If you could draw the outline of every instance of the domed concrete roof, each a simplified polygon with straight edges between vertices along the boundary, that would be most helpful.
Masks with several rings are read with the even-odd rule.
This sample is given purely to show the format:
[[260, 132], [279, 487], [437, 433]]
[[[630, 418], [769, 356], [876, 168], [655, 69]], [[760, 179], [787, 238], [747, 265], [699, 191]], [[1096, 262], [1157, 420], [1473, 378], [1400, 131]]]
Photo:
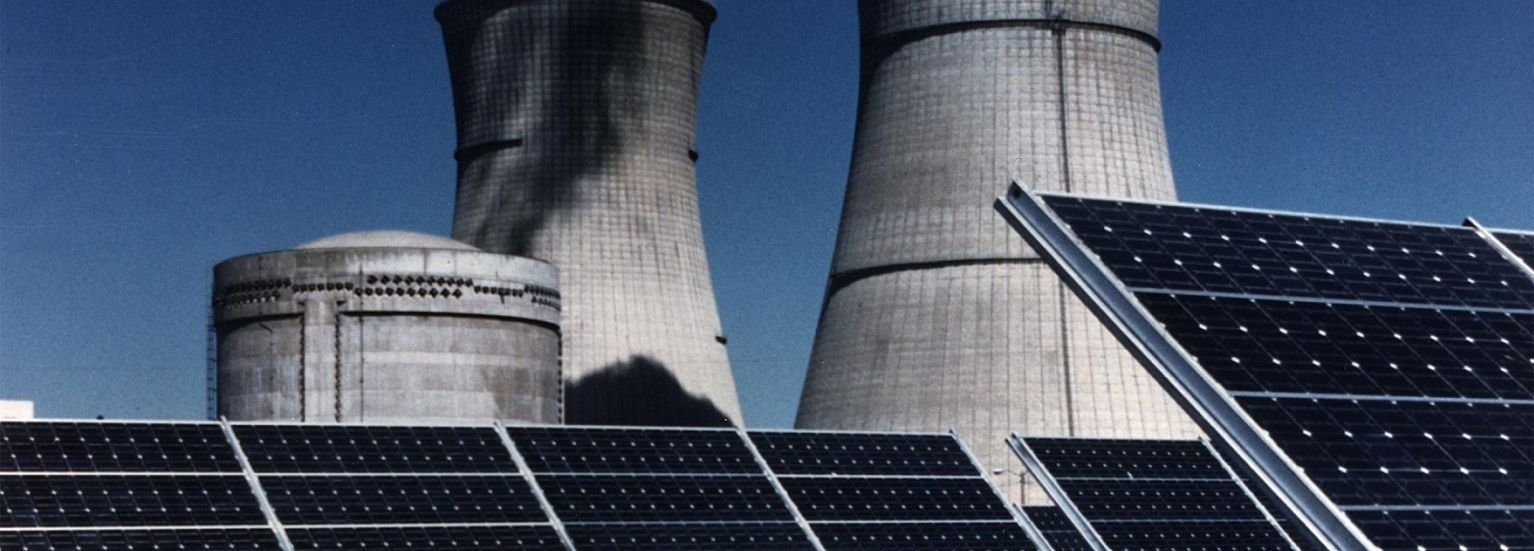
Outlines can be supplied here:
[[444, 237], [421, 233], [397, 230], [376, 230], [345, 233], [313, 240], [294, 247], [298, 250], [348, 248], [395, 248], [440, 249], [470, 251], [482, 251], [476, 247]]

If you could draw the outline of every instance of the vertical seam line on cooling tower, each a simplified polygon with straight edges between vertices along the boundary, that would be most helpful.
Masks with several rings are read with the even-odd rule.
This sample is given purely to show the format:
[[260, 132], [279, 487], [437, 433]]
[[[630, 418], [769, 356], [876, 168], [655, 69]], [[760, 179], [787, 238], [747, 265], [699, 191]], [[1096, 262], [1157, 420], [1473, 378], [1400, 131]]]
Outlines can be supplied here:
[[[1064, 19], [1057, 14], [1052, 14], [1052, 9], [1045, 14], [1051, 15], [1055, 21], [1051, 27], [1055, 40], [1055, 52], [1060, 146], [1061, 172], [1064, 191], [1068, 193], [1072, 190], [1071, 168], [1067, 118], [1068, 114], [1065, 51], [1065, 35], [1067, 28]], [[1061, 373], [1066, 409], [1067, 434], [1075, 435], [1074, 389], [1072, 379], [1071, 350], [1067, 292], [1062, 281], [1056, 285], [1059, 297]]]
[[307, 341], [308, 325], [302, 313], [299, 320], [300, 328], [299, 335], [300, 339], [298, 384], [299, 388], [299, 422], [307, 421], [307, 414], [306, 410], [307, 398]]
[[342, 325], [342, 315], [338, 306], [333, 314], [334, 380], [333, 400], [334, 406], [334, 417], [336, 422], [340, 422], [342, 418], [342, 380], [343, 376], [342, 365], [342, 349], [343, 345], [341, 333]]

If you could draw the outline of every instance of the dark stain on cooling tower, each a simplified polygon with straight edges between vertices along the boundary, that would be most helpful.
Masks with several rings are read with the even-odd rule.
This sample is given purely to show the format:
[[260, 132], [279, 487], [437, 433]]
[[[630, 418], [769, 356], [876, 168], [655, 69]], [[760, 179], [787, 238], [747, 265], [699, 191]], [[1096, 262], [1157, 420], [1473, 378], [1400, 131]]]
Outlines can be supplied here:
[[[600, 192], [591, 186], [618, 176], [614, 167], [624, 148], [625, 133], [632, 133], [645, 116], [641, 90], [648, 70], [643, 52], [646, 19], [639, 16], [639, 2], [612, 2], [597, 9], [580, 9], [577, 15], [555, 19], [552, 25], [535, 28], [515, 28], [504, 34], [491, 34], [487, 24], [460, 46], [480, 53], [476, 59], [489, 60], [494, 70], [463, 68], [478, 75], [474, 83], [459, 87], [474, 90], [474, 96], [459, 106], [460, 123], [474, 130], [460, 133], [459, 182], [475, 181], [484, 202], [457, 201], [457, 205], [494, 203], [496, 216], [478, 216], [471, 227], [454, 228], [454, 237], [504, 254], [536, 255], [534, 244], [549, 222], [578, 204], [601, 202]], [[535, 41], [548, 44], [545, 56], [493, 55], [510, 41]], [[475, 18], [481, 21], [495, 18], [505, 3], [497, 3]], [[484, 118], [478, 109], [496, 110], [498, 116]]]
[[[729, 427], [733, 422], [711, 400], [689, 394], [669, 369], [652, 357], [634, 356], [628, 360], [607, 365], [587, 376], [571, 382], [566, 391], [566, 404], [581, 404], [578, 409], [566, 409], [565, 423], [586, 425], [689, 426], [706, 426]], [[632, 398], [632, 404], [621, 403]]]

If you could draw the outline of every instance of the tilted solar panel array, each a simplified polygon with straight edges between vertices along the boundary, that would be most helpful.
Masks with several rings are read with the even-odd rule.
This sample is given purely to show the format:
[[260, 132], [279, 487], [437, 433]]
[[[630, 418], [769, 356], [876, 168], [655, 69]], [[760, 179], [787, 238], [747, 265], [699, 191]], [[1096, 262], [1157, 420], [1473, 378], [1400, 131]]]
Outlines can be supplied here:
[[[1419, 551], [1534, 548], [1534, 329], [1534, 279], [1475, 229], [1045, 195], [1042, 201], [1186, 353], [1368, 539], [1381, 548]], [[1529, 255], [1534, 243], [1498, 232], [1507, 249]]]
[[278, 541], [241, 466], [219, 423], [138, 424], [91, 422], [68, 423], [0, 422], [0, 550], [96, 549], [191, 549], [268, 550], [278, 548]]
[[1185, 549], [1267, 551], [1290, 551], [1296, 548], [1267, 511], [1209, 447], [1199, 441], [1126, 440], [1054, 438], [1025, 438], [1013, 440], [1014, 448], [1067, 515], [1077, 514], [1090, 525], [1090, 531], [1111, 549], [1125, 551]]
[[1047, 540], [1054, 551], [1089, 551], [1093, 549], [1078, 530], [1057, 506], [1048, 505], [1044, 506], [1028, 506], [1022, 507], [1022, 511], [1040, 531], [1042, 536]]
[[871, 434], [752, 431], [749, 436], [767, 464], [827, 550], [930, 550], [1030, 550], [1036, 548], [1000, 495], [956, 438], [950, 435]]
[[1032, 550], [1034, 546], [957, 439], [948, 435], [745, 432], [740, 430], [555, 427], [311, 425], [202, 423], [28, 422], [0, 422], [0, 549], [422, 549], [455, 550], [528, 549], [661, 550]]

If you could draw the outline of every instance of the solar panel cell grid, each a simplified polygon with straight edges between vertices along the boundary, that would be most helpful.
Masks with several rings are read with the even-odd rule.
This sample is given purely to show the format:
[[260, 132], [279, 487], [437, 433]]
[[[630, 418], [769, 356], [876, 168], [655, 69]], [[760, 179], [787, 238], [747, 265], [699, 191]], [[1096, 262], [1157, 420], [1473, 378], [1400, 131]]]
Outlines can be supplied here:
[[1534, 308], [1534, 282], [1509, 263], [1490, 261], [1500, 259], [1498, 252], [1470, 229], [1383, 223], [1270, 213], [1239, 212], [1210, 207], [1182, 207], [1053, 196], [1045, 196], [1044, 201], [1128, 287], [1228, 293], [1520, 308]]
[[848, 478], [788, 478], [780, 481], [801, 512], [810, 522], [832, 520], [1009, 520], [1011, 515], [984, 479]]
[[70, 422], [0, 422], [0, 472], [193, 472], [197, 473], [240, 472], [240, 466], [220, 427], [216, 424], [174, 423], [170, 424]]
[[1263, 513], [1248, 494], [1228, 479], [1222, 480], [1138, 480], [1121, 478], [1099, 480], [1077, 479], [1062, 484], [1071, 500], [1082, 513], [1095, 520], [1146, 520], [1200, 518], [1230, 518], [1263, 519]]
[[1051, 506], [1023, 506], [1023, 511], [1039, 530], [1055, 551], [1091, 551], [1092, 547], [1064, 514], [1057, 507]]
[[0, 549], [10, 551], [106, 551], [141, 550], [209, 550], [232, 551], [271, 551], [280, 548], [275, 535], [270, 529], [241, 529], [195, 530], [177, 529], [173, 530], [104, 530], [0, 532]]
[[254, 471], [264, 473], [479, 473], [491, 472], [516, 473], [517, 468], [499, 435], [490, 427], [368, 426], [305, 425], [235, 425], [234, 431]]
[[305, 525], [334, 524], [361, 524], [500, 523], [543, 522], [547, 520], [526, 482], [519, 476], [441, 476], [262, 476], [261, 482], [272, 508], [284, 524]]
[[1032, 551], [1036, 548], [1018, 525], [1011, 522], [996, 522], [988, 523], [960, 522], [952, 523], [862, 524], [858, 523], [820, 524], [815, 527], [821, 543], [827, 551]]
[[1350, 513], [1350, 517], [1369, 538], [1383, 549], [1442, 551], [1460, 551], [1464, 549], [1534, 549], [1534, 510], [1503, 511], [1443, 510], [1439, 511], [1358, 511]]
[[1277, 392], [1519, 399], [1534, 399], [1534, 315], [1524, 314], [1386, 307], [1138, 293], [1139, 300], [1213, 377], [1231, 390]]
[[1272, 524], [1264, 520], [1223, 522], [1185, 521], [1131, 522], [1094, 524], [1095, 529], [1109, 547], [1116, 551], [1164, 551], [1194, 549], [1214, 550], [1219, 549], [1250, 551], [1293, 551], [1288, 541], [1278, 537]]
[[781, 476], [798, 475], [894, 475], [929, 476], [974, 476], [976, 469], [955, 439], [946, 435], [919, 435], [819, 433], [752, 431], [750, 437], [774, 473]]
[[706, 525], [694, 524], [641, 525], [571, 525], [568, 531], [577, 549], [585, 551], [705, 551], [723, 550], [742, 551], [805, 551], [813, 549], [806, 535], [797, 524], [790, 522], [776, 523], [743, 523]]
[[544, 494], [563, 523], [658, 522], [750, 521], [791, 521], [792, 516], [766, 477], [728, 476], [596, 476], [577, 476], [539, 476], [538, 481]]
[[1028, 438], [1029, 442], [1037, 442], [1036, 453], [1056, 478], [1153, 478], [1175, 472], [1179, 479], [1203, 479], [1226, 480], [1230, 475], [1199, 441], [1157, 441], [1056, 438]]
[[88, 475], [31, 476], [0, 476], [0, 527], [72, 527], [231, 525], [265, 525], [266, 521], [246, 479], [241, 476], [178, 476]]
[[737, 433], [733, 431], [688, 430], [621, 429], [544, 428], [513, 427], [506, 429], [531, 470], [536, 473], [677, 473], [703, 474], [730, 473], [757, 473], [761, 470]]
[[550, 526], [454, 526], [450, 527], [346, 527], [302, 529], [288, 528], [287, 533], [296, 551], [309, 550], [422, 549], [430, 549], [460, 551], [500, 551], [510, 549], [533, 551], [559, 551], [565, 549], [555, 531]]

